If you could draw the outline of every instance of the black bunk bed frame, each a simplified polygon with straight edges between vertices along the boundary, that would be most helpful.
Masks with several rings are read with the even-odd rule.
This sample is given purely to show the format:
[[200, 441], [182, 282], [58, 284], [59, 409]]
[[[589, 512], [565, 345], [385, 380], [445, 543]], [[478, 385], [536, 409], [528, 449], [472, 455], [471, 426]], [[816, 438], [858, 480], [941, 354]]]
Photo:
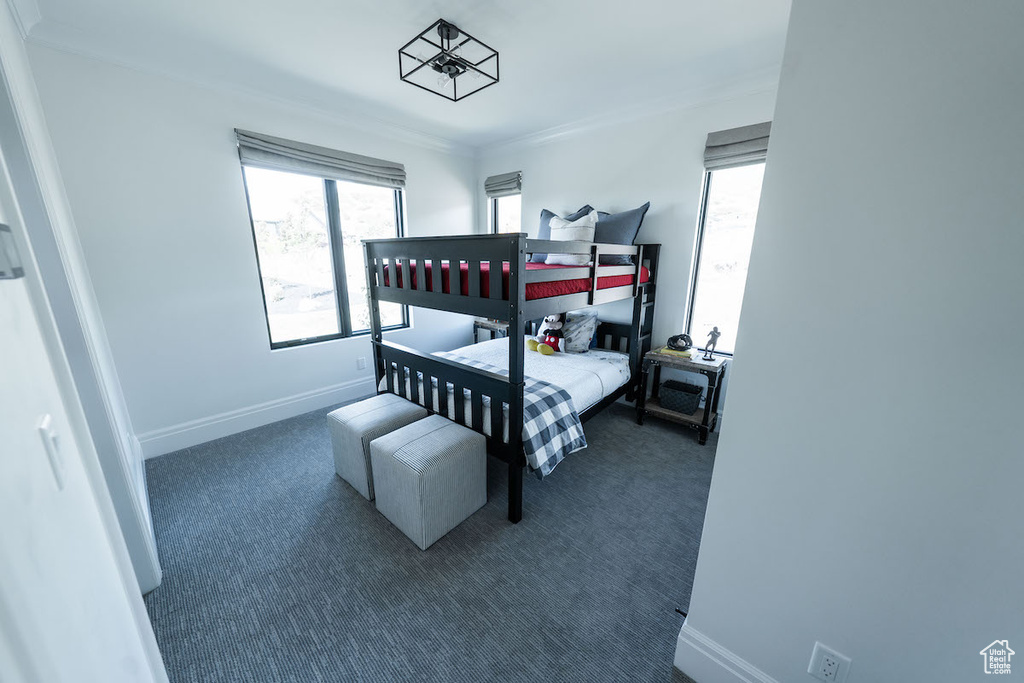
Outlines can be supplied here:
[[[508, 465], [509, 520], [515, 524], [522, 519], [523, 472], [526, 462], [522, 444], [525, 335], [542, 317], [588, 306], [633, 299], [631, 324], [603, 322], [598, 326], [598, 348], [628, 352], [631, 380], [580, 415], [584, 422], [622, 396], [631, 401], [640, 387], [642, 358], [650, 348], [660, 244], [620, 245], [527, 239], [524, 233], [496, 235], [384, 239], [364, 241], [376, 386], [385, 378], [385, 389], [433, 411], [432, 382], [436, 380], [439, 413], [461, 424], [466, 424], [465, 392], [470, 392], [470, 427], [484, 434], [483, 397], [489, 397], [491, 406], [488, 451]], [[384, 301], [506, 321], [509, 332], [508, 376], [503, 376], [418, 351], [383, 339], [379, 304]], [[526, 284], [584, 278], [591, 279], [590, 291], [526, 301]], [[533, 253], [588, 254], [592, 265], [526, 270], [527, 255]], [[597, 290], [599, 276], [633, 275], [632, 284]], [[632, 255], [633, 265], [598, 266], [602, 254]], [[481, 262], [488, 263], [489, 296], [481, 296]], [[450, 293], [443, 293], [442, 263], [449, 263]], [[503, 441], [503, 404], [507, 405], [509, 440]], [[468, 295], [462, 294], [462, 263], [467, 264]], [[503, 263], [508, 263], [508, 298], [503, 294]], [[448, 384], [454, 391], [454, 414], [448, 414]], [[640, 284], [642, 265], [649, 269], [649, 281]], [[432, 274], [428, 284], [425, 270], [428, 263]]]

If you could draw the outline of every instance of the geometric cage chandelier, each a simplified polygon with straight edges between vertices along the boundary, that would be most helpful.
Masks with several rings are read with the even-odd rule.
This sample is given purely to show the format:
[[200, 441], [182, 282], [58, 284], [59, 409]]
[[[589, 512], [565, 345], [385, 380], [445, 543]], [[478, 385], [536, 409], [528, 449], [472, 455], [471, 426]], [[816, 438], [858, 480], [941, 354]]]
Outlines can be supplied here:
[[499, 79], [498, 52], [463, 31], [450, 22], [440, 18], [399, 50], [400, 75], [401, 80], [434, 93], [452, 101], [457, 101], [497, 83]]

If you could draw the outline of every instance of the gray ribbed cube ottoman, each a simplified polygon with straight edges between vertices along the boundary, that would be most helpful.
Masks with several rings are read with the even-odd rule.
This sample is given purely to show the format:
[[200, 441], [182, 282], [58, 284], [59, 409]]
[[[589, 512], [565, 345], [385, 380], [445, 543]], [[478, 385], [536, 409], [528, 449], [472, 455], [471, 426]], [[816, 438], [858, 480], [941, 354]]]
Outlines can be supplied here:
[[423, 550], [427, 548], [471, 515], [486, 503], [486, 440], [484, 436], [438, 415], [433, 415], [374, 440], [370, 447], [378, 510]]
[[327, 420], [331, 436], [336, 470], [339, 476], [350, 484], [361, 494], [369, 500], [373, 500], [375, 492], [370, 459], [370, 444], [374, 439], [425, 417], [429, 413], [426, 409], [391, 393], [385, 393], [340, 408], [328, 414]]

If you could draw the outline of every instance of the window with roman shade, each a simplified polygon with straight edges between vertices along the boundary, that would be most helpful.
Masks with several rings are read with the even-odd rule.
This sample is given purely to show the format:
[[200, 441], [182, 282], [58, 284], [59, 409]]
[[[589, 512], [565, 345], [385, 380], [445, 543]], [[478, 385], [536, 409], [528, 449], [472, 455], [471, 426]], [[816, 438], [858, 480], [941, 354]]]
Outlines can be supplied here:
[[692, 338], [696, 347], [703, 348], [709, 341], [709, 334], [717, 327], [720, 334], [716, 347], [717, 352], [728, 354], [733, 352], [740, 321], [740, 314], [766, 161], [771, 122], [709, 133], [703, 158], [705, 167], [701, 207], [684, 330]]
[[487, 177], [484, 184], [485, 193], [488, 198], [488, 219], [491, 232], [496, 234], [521, 232], [521, 205], [522, 175], [521, 171], [516, 171]]
[[[238, 156], [241, 161], [271, 348], [288, 347], [368, 333], [370, 324], [362, 239], [402, 237], [403, 230], [403, 190], [407, 179], [403, 164], [237, 129]], [[385, 329], [408, 326], [407, 307], [382, 301], [381, 316]]]

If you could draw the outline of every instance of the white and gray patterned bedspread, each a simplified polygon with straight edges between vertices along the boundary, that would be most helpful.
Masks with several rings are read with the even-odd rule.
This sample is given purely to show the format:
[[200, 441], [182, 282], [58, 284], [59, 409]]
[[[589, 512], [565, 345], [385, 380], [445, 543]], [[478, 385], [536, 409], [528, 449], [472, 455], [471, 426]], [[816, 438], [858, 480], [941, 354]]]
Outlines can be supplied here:
[[[555, 385], [529, 377], [524, 378], [524, 415], [522, 437], [525, 456], [531, 469], [540, 479], [548, 474], [569, 454], [587, 447], [582, 425], [568, 392]], [[501, 367], [450, 352], [440, 352], [435, 355], [466, 365], [504, 376], [508, 376], [508, 371]]]
[[[628, 357], [622, 353], [603, 350], [592, 350], [582, 354], [559, 353], [549, 356], [527, 351], [525, 357], [525, 374], [524, 403], [533, 395], [538, 416], [535, 420], [524, 420], [523, 444], [538, 444], [532, 454], [526, 449], [527, 463], [539, 477], [545, 476], [569, 453], [585, 448], [586, 441], [577, 415], [626, 383], [630, 376]], [[451, 352], [436, 352], [438, 356], [507, 376], [508, 339], [496, 339], [459, 348]], [[441, 406], [435, 379], [432, 383], [430, 398], [422, 394], [425, 388], [417, 394], [417, 402], [427, 406], [429, 401], [434, 411], [449, 415], [455, 415], [455, 395], [450, 389], [447, 393], [447, 406]], [[483, 397], [483, 432], [489, 436], [496, 436], [491, 433], [490, 400]], [[508, 421], [506, 407], [503, 411], [501, 440], [508, 443]], [[465, 424], [471, 426], [471, 407], [468, 392], [465, 397]], [[571, 424], [568, 430], [559, 435], [554, 428], [559, 422]], [[412, 395], [411, 378], [406, 377], [405, 395]], [[554, 402], [556, 407], [545, 410], [545, 402]], [[398, 383], [398, 374], [393, 373], [393, 382]], [[382, 379], [379, 389], [383, 390], [386, 382]], [[538, 445], [545, 439], [549, 445]], [[574, 425], [569, 415], [575, 415]]]

